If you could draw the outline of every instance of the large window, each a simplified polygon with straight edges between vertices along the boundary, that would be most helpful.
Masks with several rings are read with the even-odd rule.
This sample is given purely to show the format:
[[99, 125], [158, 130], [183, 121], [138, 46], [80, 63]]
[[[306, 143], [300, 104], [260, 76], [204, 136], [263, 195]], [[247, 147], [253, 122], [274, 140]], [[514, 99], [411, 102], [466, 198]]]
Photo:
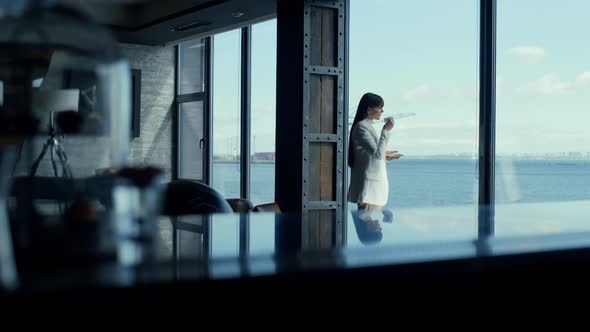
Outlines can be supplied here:
[[178, 74], [177, 91], [178, 113], [178, 178], [206, 181], [206, 158], [208, 142], [206, 135], [206, 116], [205, 107], [206, 95], [205, 91], [206, 79], [206, 44], [205, 39], [198, 39], [182, 43], [178, 47]]
[[275, 169], [276, 98], [276, 19], [252, 26], [252, 59], [251, 106], [251, 158], [250, 199], [254, 205], [274, 201]]
[[212, 186], [227, 198], [233, 198], [240, 197], [240, 152], [241, 132], [240, 128], [241, 110], [240, 98], [241, 84], [241, 29], [214, 35], [213, 68], [213, 106], [212, 110], [213, 122], [213, 149]]
[[[397, 150], [404, 155], [400, 159], [386, 162], [389, 185], [389, 199], [386, 207], [394, 212], [393, 224], [382, 223], [383, 242], [400, 243], [407, 241], [425, 241], [471, 237], [475, 236], [477, 221], [477, 173], [478, 73], [479, 45], [478, 36], [479, 12], [478, 1], [470, 0], [436, 1], [428, 0], [406, 1], [352, 0], [350, 12], [349, 79], [349, 122], [352, 123], [361, 96], [367, 92], [377, 93], [385, 99], [384, 116], [416, 113], [407, 117], [398, 117], [386, 150]], [[354, 245], [359, 239], [350, 220], [348, 230], [349, 244]], [[384, 125], [382, 121], [373, 123], [378, 134]], [[358, 208], [350, 203], [348, 208], [353, 211]], [[382, 216], [374, 215], [380, 221]]]
[[179, 117], [181, 120], [179, 129], [180, 151], [179, 176], [184, 179], [203, 180], [204, 168], [204, 153], [205, 149], [204, 126], [204, 116], [203, 101], [196, 101], [179, 104]]
[[[242, 36], [246, 29], [238, 29], [210, 37], [212, 46], [210, 65], [206, 62], [208, 53], [206, 39], [202, 39], [181, 43], [179, 47], [178, 101], [179, 105], [179, 173], [181, 178], [206, 180], [208, 147], [212, 149], [210, 165], [211, 173], [210, 184], [227, 198], [243, 197], [247, 194], [254, 205], [274, 201], [276, 101], [276, 20], [271, 20], [251, 26], [250, 53], [250, 81], [242, 82], [242, 71], [246, 69], [248, 62], [242, 63], [244, 54]], [[249, 141], [250, 157], [243, 160], [249, 160], [250, 176], [247, 180], [241, 173], [245, 165], [241, 165], [242, 140], [246, 140], [248, 133], [243, 126], [242, 119], [246, 106], [250, 107], [250, 134]], [[208, 143], [207, 138], [209, 116], [211, 120], [212, 141]], [[242, 99], [242, 89], [250, 89], [250, 98]], [[241, 193], [241, 187], [249, 180], [249, 193]], [[207, 87], [207, 76], [210, 68], [211, 88]], [[209, 105], [207, 99], [210, 94], [212, 99]], [[242, 100], [250, 104], [242, 105]]]
[[[480, 58], [479, 22], [480, 16], [479, 0], [434, 1], [430, 0], [403, 1], [351, 0], [349, 47], [349, 122], [353, 120], [360, 97], [368, 91], [385, 97], [385, 116], [398, 117], [386, 150], [399, 150], [402, 159], [387, 162], [389, 199], [385, 207], [393, 212], [393, 224], [381, 223], [383, 244], [392, 244], [472, 238], [477, 234], [478, 218], [479, 84]], [[583, 220], [590, 210], [590, 138], [585, 126], [588, 119], [586, 106], [590, 100], [590, 69], [584, 63], [590, 51], [581, 41], [588, 25], [583, 15], [590, 7], [584, 0], [574, 0], [559, 5], [552, 1], [520, 1], [498, 0], [496, 35], [496, 129], [493, 143], [496, 149], [494, 233], [500, 236], [544, 232], [561, 232], [589, 228]], [[180, 49], [179, 93], [188, 96], [178, 110], [185, 123], [180, 124], [180, 139], [189, 142], [199, 142], [198, 132], [207, 124], [199, 114], [211, 112], [213, 119], [212, 185], [227, 198], [244, 196], [239, 189], [246, 179], [240, 160], [249, 160], [249, 198], [255, 204], [274, 201], [276, 88], [276, 20], [251, 26], [251, 80], [242, 83], [242, 30], [236, 30], [214, 36], [212, 102], [210, 110], [204, 101], [194, 99], [206, 92], [204, 51], [195, 44]], [[242, 129], [243, 100], [250, 102], [251, 117], [250, 156], [240, 159], [241, 141], [248, 133]], [[346, 240], [352, 247], [362, 242], [350, 214]], [[199, 159], [181, 161], [181, 167], [200, 174]], [[245, 84], [250, 90], [251, 98], [240, 98]], [[200, 60], [184, 61], [192, 53], [201, 55]], [[378, 133], [384, 122], [375, 122], [374, 127]], [[189, 155], [191, 149], [185, 145], [184, 155]], [[349, 210], [356, 211], [356, 206], [349, 203]], [[529, 15], [533, 7], [539, 15]], [[271, 242], [262, 244], [261, 248], [272, 246]], [[491, 39], [482, 44], [491, 45]]]
[[[586, 17], [590, 7], [590, 2], [583, 0], [573, 0], [562, 2], [543, 0], [498, 0], [497, 13], [497, 149], [496, 176], [496, 235], [509, 234], [571, 231], [590, 228], [587, 217], [590, 212], [590, 133], [586, 127], [590, 117], [588, 110], [590, 103], [590, 47], [586, 41], [590, 23]], [[510, 222], [516, 218], [522, 222], [516, 223]]]
[[204, 91], [205, 87], [205, 39], [198, 39], [180, 44], [179, 60], [180, 62], [179, 79], [178, 90], [179, 94], [190, 94]]

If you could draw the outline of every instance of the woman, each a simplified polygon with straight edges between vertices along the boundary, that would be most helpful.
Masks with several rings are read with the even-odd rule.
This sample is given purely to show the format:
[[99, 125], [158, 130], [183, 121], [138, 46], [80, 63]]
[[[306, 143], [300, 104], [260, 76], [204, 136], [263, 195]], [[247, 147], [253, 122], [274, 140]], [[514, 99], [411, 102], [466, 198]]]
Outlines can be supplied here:
[[388, 200], [388, 181], [385, 160], [397, 159], [400, 157], [386, 157], [386, 148], [391, 131], [395, 123], [392, 118], [384, 125], [379, 135], [372, 126], [373, 122], [380, 119], [383, 112], [384, 100], [379, 96], [372, 93], [366, 93], [360, 100], [350, 132], [348, 159], [348, 164], [351, 169], [350, 187], [348, 193], [348, 201], [358, 204], [360, 218], [369, 222], [368, 227], [380, 229], [380, 226], [370, 219], [370, 211], [381, 210], [385, 216], [384, 221], [391, 221], [392, 217], [391, 211], [382, 209]]

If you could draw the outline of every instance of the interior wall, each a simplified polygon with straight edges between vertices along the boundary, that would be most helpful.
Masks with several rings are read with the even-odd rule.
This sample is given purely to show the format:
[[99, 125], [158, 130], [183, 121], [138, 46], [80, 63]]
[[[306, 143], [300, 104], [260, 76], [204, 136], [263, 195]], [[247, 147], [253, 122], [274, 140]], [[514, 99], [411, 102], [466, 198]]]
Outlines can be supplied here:
[[[172, 136], [173, 118], [173, 108], [175, 81], [175, 47], [158, 47], [121, 44], [122, 53], [128, 58], [130, 68], [141, 70], [141, 112], [140, 136], [131, 139], [129, 159], [129, 165], [150, 165], [162, 168], [165, 172], [166, 178], [171, 179], [175, 144]], [[109, 145], [106, 138], [94, 137], [66, 137], [63, 146], [68, 158], [69, 164], [75, 177], [85, 177], [94, 175], [97, 169], [109, 167]], [[47, 140], [47, 136], [40, 136], [28, 141], [23, 147], [19, 163], [16, 170], [16, 175], [23, 175], [28, 174], [33, 159], [40, 154], [43, 145]], [[62, 88], [63, 76], [51, 68], [41, 88], [47, 90]], [[50, 160], [50, 156], [48, 152], [41, 163], [36, 175], [41, 176], [53, 176], [53, 170]]]

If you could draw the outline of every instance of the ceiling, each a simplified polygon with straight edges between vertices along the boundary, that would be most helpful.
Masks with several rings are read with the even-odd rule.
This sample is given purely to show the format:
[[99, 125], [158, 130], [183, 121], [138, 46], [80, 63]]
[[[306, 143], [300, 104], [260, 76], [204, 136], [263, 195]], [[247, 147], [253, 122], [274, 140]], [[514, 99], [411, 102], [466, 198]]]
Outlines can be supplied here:
[[[84, 11], [100, 23], [106, 25], [112, 29], [120, 42], [147, 45], [170, 45], [186, 39], [205, 36], [241, 27], [275, 17], [276, 13], [276, 0], [58, 0], [63, 4], [74, 6]], [[189, 27], [193, 24], [198, 27], [184, 31], [173, 31], [172, 29], [180, 27]]]

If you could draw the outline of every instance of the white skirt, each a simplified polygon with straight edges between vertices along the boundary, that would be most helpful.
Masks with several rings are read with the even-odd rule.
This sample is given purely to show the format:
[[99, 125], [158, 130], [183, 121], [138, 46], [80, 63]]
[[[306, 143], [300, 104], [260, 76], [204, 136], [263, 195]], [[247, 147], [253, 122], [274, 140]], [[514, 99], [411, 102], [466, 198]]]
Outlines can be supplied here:
[[351, 181], [348, 193], [348, 201], [354, 203], [360, 203], [385, 206], [388, 200], [388, 181], [363, 179], [359, 181]]

